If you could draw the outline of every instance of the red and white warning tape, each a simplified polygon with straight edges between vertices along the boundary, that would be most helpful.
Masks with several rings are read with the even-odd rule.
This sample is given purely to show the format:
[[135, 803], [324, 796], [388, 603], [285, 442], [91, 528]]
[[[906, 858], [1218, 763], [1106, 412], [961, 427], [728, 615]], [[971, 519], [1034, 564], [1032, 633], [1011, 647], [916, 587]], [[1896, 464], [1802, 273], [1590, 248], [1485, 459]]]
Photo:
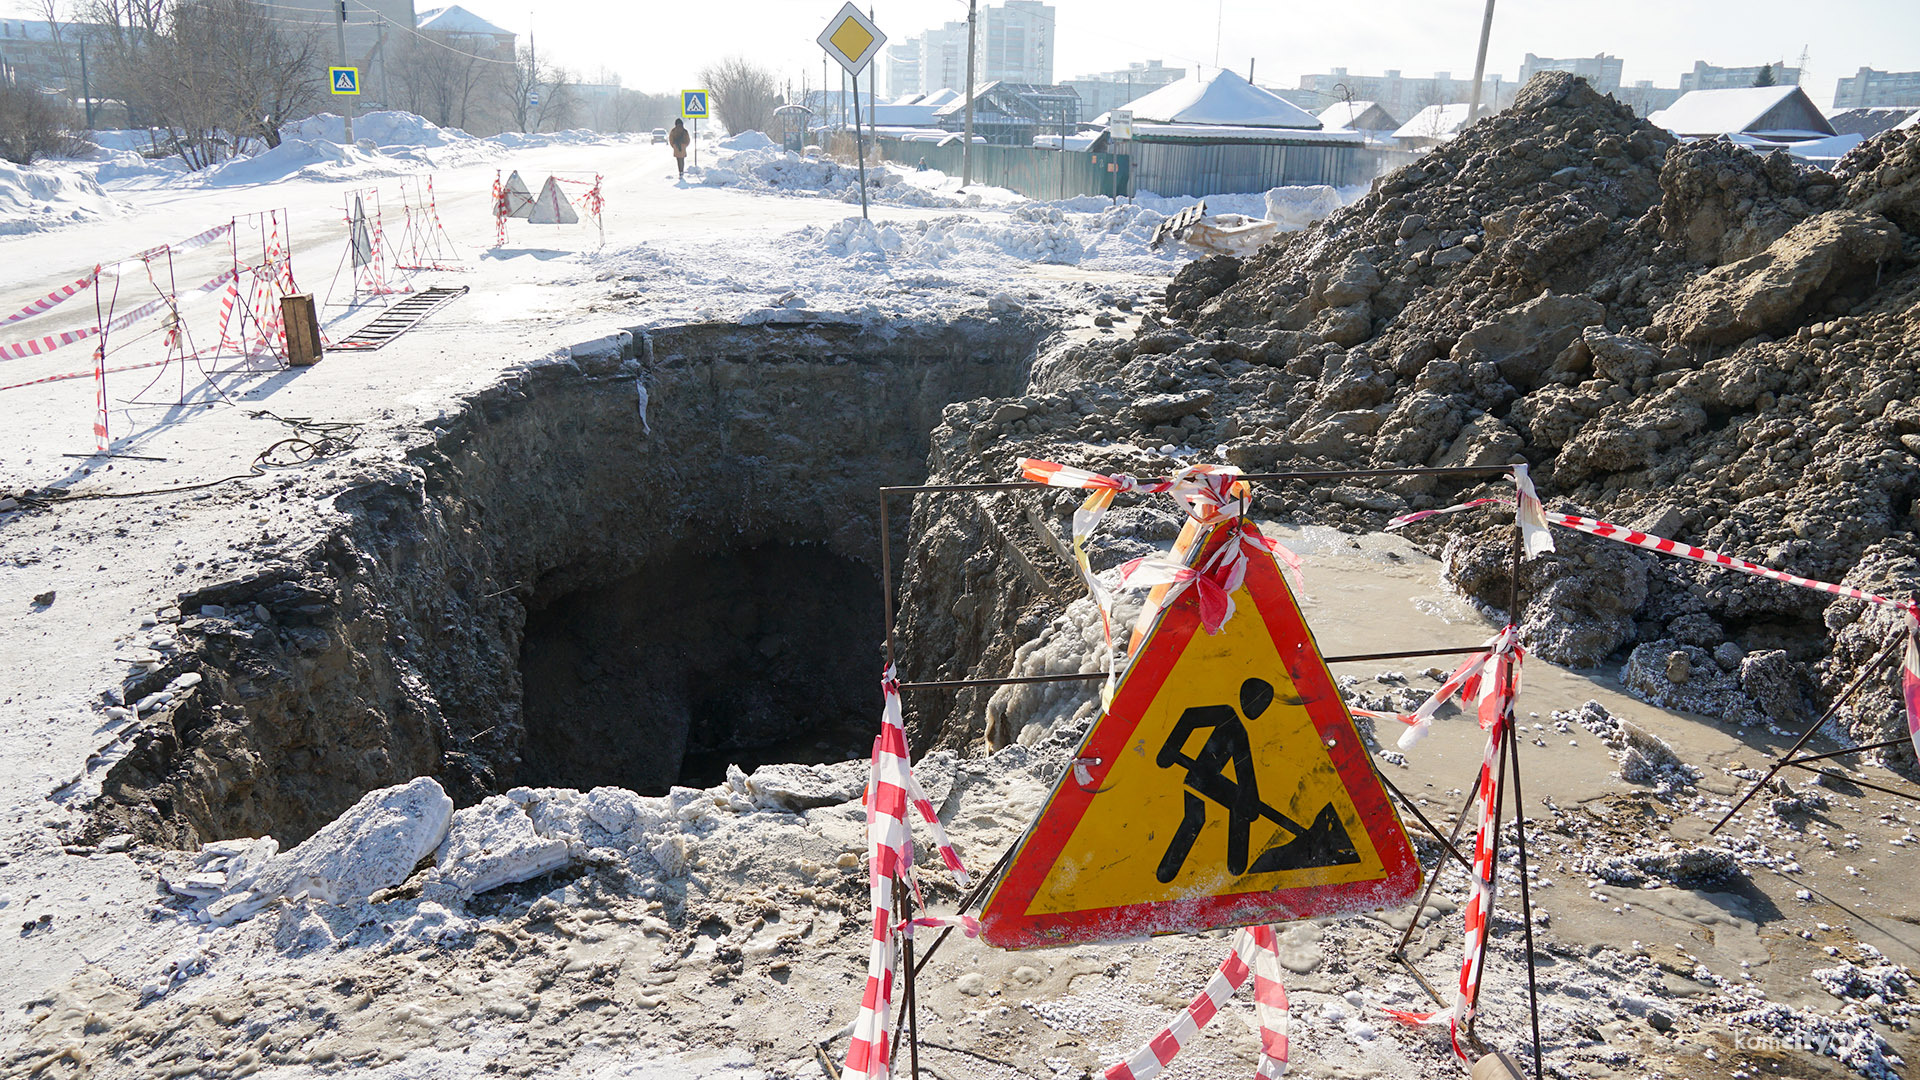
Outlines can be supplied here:
[[1524, 654], [1517, 644], [1517, 627], [1510, 623], [1494, 640], [1492, 650], [1463, 665], [1422, 709], [1435, 708], [1455, 691], [1479, 698], [1479, 720], [1489, 734], [1477, 783], [1476, 805], [1479, 813], [1468, 905], [1465, 912], [1463, 954], [1456, 997], [1449, 1009], [1421, 1014], [1389, 1009], [1388, 1014], [1410, 1025], [1448, 1023], [1454, 1053], [1464, 1062], [1471, 1062], [1460, 1041], [1460, 1029], [1475, 1011], [1492, 907], [1495, 898], [1494, 825], [1503, 787], [1497, 752], [1512, 720], [1513, 703], [1519, 689], [1521, 664]]
[[842, 1076], [847, 1079], [884, 1080], [890, 1075], [889, 1023], [901, 938], [910, 937], [915, 926], [958, 925], [970, 936], [978, 933], [978, 922], [968, 917], [923, 917], [895, 922], [894, 911], [896, 883], [906, 884], [918, 901], [920, 894], [914, 868], [913, 841], [908, 819], [909, 803], [931, 829], [944, 864], [964, 891], [970, 880], [934, 809], [911, 770], [910, 753], [903, 724], [896, 672], [889, 666], [882, 678], [884, 705], [881, 731], [874, 743], [871, 775], [865, 797], [868, 840], [870, 895], [873, 906], [872, 945], [867, 977]]
[[1272, 1080], [1287, 1072], [1289, 1057], [1288, 1022], [1290, 1009], [1277, 952], [1277, 938], [1272, 925], [1239, 928], [1234, 935], [1232, 949], [1215, 974], [1175, 1020], [1132, 1055], [1104, 1070], [1104, 1080], [1151, 1080], [1170, 1064], [1191, 1039], [1215, 1017], [1251, 972], [1254, 978], [1254, 1001], [1261, 1043], [1257, 1077]]
[[173, 362], [173, 358], [163, 360], [112, 367], [99, 371], [91, 368], [81, 371], [60, 374], [8, 385], [0, 385], [0, 392], [15, 389], [83, 378], [92, 378], [102, 374], [112, 374], [164, 366]]
[[[1110, 697], [1118, 675], [1118, 652], [1114, 647], [1111, 621], [1113, 594], [1092, 571], [1086, 544], [1119, 492], [1167, 493], [1181, 503], [1190, 520], [1206, 527], [1245, 517], [1250, 510], [1250, 492], [1235, 467], [1200, 464], [1185, 468], [1171, 477], [1141, 480], [1125, 473], [1111, 476], [1037, 459], [1022, 459], [1020, 463], [1025, 478], [1054, 487], [1092, 490], [1072, 517], [1072, 550], [1078, 571], [1101, 615], [1107, 650], [1108, 679], [1103, 694]], [[1188, 567], [1171, 559], [1150, 556], [1132, 560], [1121, 568], [1122, 587], [1137, 588], [1166, 584], [1174, 586], [1159, 600], [1162, 607], [1187, 588], [1196, 589], [1205, 630], [1216, 635], [1235, 610], [1232, 596], [1245, 577], [1247, 557], [1264, 551], [1277, 557], [1299, 577], [1303, 565], [1295, 554], [1248, 524], [1233, 541], [1221, 546], [1202, 567]], [[1151, 611], [1142, 614], [1142, 625], [1153, 617]]]
[[11, 360], [46, 354], [106, 332], [110, 333], [128, 327], [163, 310], [168, 310], [200, 295], [214, 291], [233, 279], [235, 271], [228, 269], [206, 283], [178, 296], [163, 296], [116, 317], [103, 324], [47, 336], [29, 341], [0, 345], [0, 360]]
[[0, 320], [0, 326], [8, 325], [35, 317], [63, 303], [67, 300], [93, 286], [97, 279], [98, 269], [87, 273], [72, 283], [55, 290], [46, 296], [27, 305], [16, 313]]

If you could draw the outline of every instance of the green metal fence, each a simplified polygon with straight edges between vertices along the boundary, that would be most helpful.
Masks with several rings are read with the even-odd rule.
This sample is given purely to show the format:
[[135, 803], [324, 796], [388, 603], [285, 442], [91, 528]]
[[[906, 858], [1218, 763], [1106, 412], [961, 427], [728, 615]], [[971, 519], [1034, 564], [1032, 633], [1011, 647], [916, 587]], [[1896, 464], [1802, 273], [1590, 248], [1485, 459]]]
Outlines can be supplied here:
[[[1115, 197], [1131, 193], [1130, 159], [1127, 155], [976, 144], [972, 149], [972, 179], [978, 183], [1010, 189], [1030, 198], [1043, 200], [1085, 195]], [[911, 168], [923, 161], [930, 168], [955, 176], [963, 175], [963, 147], [958, 140], [946, 145], [881, 138], [875, 140], [883, 160]]]

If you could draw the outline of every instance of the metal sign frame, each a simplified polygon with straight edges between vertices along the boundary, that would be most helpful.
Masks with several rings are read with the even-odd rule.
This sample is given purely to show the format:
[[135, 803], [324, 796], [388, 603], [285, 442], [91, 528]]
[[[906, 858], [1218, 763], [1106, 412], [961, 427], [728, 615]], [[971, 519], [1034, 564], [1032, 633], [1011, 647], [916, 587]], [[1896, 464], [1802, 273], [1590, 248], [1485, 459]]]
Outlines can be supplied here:
[[[711, 119], [711, 109], [712, 103], [710, 89], [683, 89], [681, 93], [682, 108], [680, 118], [690, 120]], [[697, 100], [699, 104], [699, 111], [694, 111], [689, 107]]]
[[[817, 43], [850, 74], [857, 75], [864, 70], [889, 39], [871, 19], [851, 2], [847, 2], [832, 18], [816, 39]], [[851, 51], [851, 46], [857, 43], [861, 32], [869, 39], [859, 52]]]
[[[1533, 1055], [1536, 1080], [1544, 1076], [1539, 1033], [1536, 963], [1523, 795], [1520, 790], [1519, 740], [1511, 723], [1501, 757], [1501, 769], [1512, 771], [1516, 837], [1521, 866], [1520, 883], [1529, 1011], [1534, 1034]], [[1046, 484], [1025, 480], [1004, 482], [883, 486], [879, 488], [879, 535], [886, 660], [889, 666], [896, 665], [894, 600], [888, 504], [892, 496], [1048, 489]], [[1466, 478], [1511, 474], [1512, 465], [1302, 471], [1290, 473], [1242, 474], [1241, 481], [1271, 483], [1419, 476]], [[1425, 875], [1428, 891], [1437, 883], [1439, 868], [1451, 859], [1471, 875], [1473, 867], [1455, 844], [1478, 793], [1473, 783], [1450, 834], [1442, 833], [1419, 807], [1374, 767], [1388, 793], [1440, 843], [1442, 852], [1432, 873]], [[1069, 674], [899, 682], [899, 690], [924, 690], [1106, 679], [1105, 670]], [[1486, 651], [1485, 643], [1468, 646], [1321, 657], [1325, 664], [1480, 653]], [[959, 902], [957, 912], [965, 913], [996, 884], [1026, 836], [1025, 831]], [[1415, 919], [1390, 954], [1437, 1004], [1449, 1003], [1414, 965], [1405, 948], [1413, 930], [1421, 924]], [[903, 1020], [911, 1013], [915, 977], [932, 959], [952, 931], [948, 926], [916, 960], [908, 962], [907, 999], [899, 1003]], [[1516, 529], [1509, 584], [1509, 611], [1518, 609], [1518, 585], [1524, 549]], [[1464, 1034], [1468, 1043], [1485, 1052], [1473, 1028], [1477, 1015], [1469, 1017]], [[918, 1044], [917, 1022], [908, 1025], [910, 1042]], [[910, 917], [910, 907], [902, 906], [901, 917]], [[1501, 805], [1509, 799], [1502, 790]]]
[[[331, 94], [339, 96], [357, 96], [361, 94], [359, 68], [351, 66], [329, 66], [328, 71], [328, 81]], [[347, 77], [347, 89], [341, 89], [341, 76], [343, 72]]]
[[[982, 911], [982, 940], [1013, 950], [1396, 908], [1412, 900], [1423, 878], [1415, 854], [1293, 595], [1271, 554], [1250, 556], [1233, 620], [1216, 636], [1203, 635], [1197, 597], [1190, 592], [1159, 608], [1103, 712], [1088, 729], [1076, 754], [1082, 769], [1063, 772]], [[1251, 524], [1229, 521], [1196, 534], [1185, 561], [1190, 565], [1254, 533]], [[1291, 840], [1253, 844], [1256, 819], [1244, 816], [1246, 795]], [[1265, 700], [1245, 705], [1247, 686], [1265, 688]], [[1206, 748], [1189, 757], [1185, 747], [1202, 734]], [[1225, 836], [1226, 862], [1211, 862]], [[1127, 751], [1142, 741], [1151, 759]], [[1206, 836], [1207, 843], [1195, 864], [1195, 842]], [[1157, 886], [1140, 873], [1151, 866]], [[1246, 720], [1230, 702], [1240, 697]], [[1222, 771], [1231, 753], [1233, 777]]]

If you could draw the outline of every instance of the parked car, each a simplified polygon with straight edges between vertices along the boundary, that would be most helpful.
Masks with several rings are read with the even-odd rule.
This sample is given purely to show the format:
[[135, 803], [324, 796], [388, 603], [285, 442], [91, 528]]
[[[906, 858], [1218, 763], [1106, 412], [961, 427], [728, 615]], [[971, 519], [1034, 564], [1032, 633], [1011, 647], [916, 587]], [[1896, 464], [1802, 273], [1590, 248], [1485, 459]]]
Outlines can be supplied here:
[[651, 134], [651, 141], [656, 144], [667, 142], [667, 133], [665, 128], [654, 128]]

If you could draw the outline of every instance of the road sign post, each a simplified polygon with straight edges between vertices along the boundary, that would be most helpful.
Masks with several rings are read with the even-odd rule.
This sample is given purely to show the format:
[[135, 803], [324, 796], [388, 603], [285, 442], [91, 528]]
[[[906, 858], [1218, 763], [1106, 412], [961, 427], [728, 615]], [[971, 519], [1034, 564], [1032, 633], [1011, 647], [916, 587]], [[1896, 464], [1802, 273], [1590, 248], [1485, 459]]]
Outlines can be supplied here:
[[348, 144], [354, 143], [352, 99], [360, 94], [359, 69], [351, 66], [331, 66], [328, 70], [329, 93], [341, 99], [343, 118], [343, 140]]
[[[863, 140], [859, 117], [858, 94], [860, 72], [868, 68], [873, 58], [885, 44], [887, 37], [867, 15], [848, 2], [828, 23], [816, 40], [826, 53], [834, 58], [852, 78], [854, 98], [853, 109], [863, 220], [868, 217], [868, 204]], [[874, 77], [869, 74], [869, 89], [872, 94]]]
[[699, 120], [711, 117], [711, 92], [706, 89], [688, 89], [682, 91], [682, 119], [694, 121], [690, 140], [693, 152], [693, 165], [698, 166]]

